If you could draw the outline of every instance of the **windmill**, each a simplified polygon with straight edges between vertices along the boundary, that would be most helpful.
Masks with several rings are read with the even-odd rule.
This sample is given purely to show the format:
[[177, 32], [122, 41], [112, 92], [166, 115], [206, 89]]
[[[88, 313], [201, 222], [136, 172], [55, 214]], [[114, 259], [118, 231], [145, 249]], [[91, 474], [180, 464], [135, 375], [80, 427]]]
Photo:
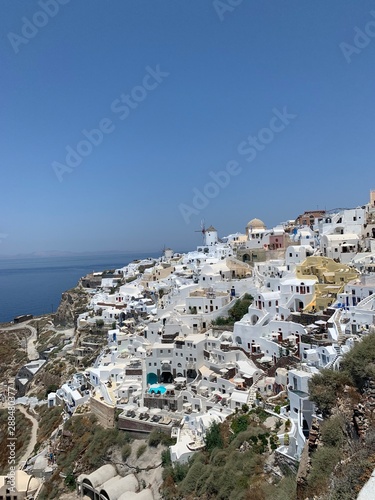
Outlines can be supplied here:
[[202, 234], [203, 242], [204, 244], [205, 242], [205, 232], [206, 234], [205, 222], [203, 218], [201, 221], [201, 229], [199, 230], [195, 230], [195, 232], [200, 232]]

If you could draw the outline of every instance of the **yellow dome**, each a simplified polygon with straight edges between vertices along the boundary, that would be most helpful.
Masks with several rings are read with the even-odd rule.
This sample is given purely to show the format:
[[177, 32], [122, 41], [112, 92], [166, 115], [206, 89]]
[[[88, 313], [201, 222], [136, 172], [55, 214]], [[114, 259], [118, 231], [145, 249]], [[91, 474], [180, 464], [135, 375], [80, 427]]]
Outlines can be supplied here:
[[255, 218], [251, 220], [250, 220], [247, 225], [246, 228], [249, 229], [265, 229], [266, 226], [265, 226], [264, 222], [259, 219]]

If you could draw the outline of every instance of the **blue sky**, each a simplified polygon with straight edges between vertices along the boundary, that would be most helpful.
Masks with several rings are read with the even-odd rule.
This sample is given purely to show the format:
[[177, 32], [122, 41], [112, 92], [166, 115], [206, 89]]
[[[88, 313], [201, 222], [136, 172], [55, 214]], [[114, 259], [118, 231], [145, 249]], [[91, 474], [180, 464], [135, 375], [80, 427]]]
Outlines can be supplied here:
[[[375, 101], [374, 97], [375, 11], [374, 1], [322, 0], [207, 1], [201, 0], [49, 0], [29, 1], [3, 0], [0, 22], [1, 93], [1, 128], [0, 141], [2, 176], [0, 231], [0, 255], [48, 250], [75, 251], [128, 250], [155, 250], [166, 244], [179, 251], [199, 245], [201, 219], [217, 228], [220, 235], [243, 230], [249, 219], [259, 217], [270, 227], [309, 209], [359, 206], [367, 202], [373, 183]], [[107, 131], [91, 138], [98, 144], [81, 144], [81, 162], [74, 167], [66, 162], [67, 146], [76, 151], [80, 142], [88, 139], [82, 133], [102, 126]], [[293, 116], [287, 125], [275, 117], [275, 111]], [[221, 186], [211, 176], [227, 168]], [[251, 154], [247, 137], [261, 137]], [[193, 199], [197, 191], [211, 195], [202, 202]], [[371, 34], [356, 39], [356, 27]], [[236, 166], [236, 175], [227, 172], [228, 163]], [[43, 14], [42, 3], [48, 4], [51, 14]], [[277, 123], [277, 131], [270, 132], [270, 123]], [[53, 171], [58, 162], [60, 177]], [[341, 43], [347, 43], [345, 56]]]

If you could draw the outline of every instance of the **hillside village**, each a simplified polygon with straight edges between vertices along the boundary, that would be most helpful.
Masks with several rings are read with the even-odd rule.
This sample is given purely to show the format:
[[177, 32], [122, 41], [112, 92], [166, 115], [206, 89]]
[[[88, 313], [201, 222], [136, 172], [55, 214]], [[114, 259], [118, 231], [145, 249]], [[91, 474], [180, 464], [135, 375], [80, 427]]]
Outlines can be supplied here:
[[[22, 485], [33, 475], [28, 490], [19, 490], [17, 498], [33, 498], [59, 467], [57, 440], [66, 437], [63, 423], [91, 414], [103, 429], [115, 429], [146, 438], [152, 433], [161, 432], [171, 439], [167, 446], [171, 467], [188, 465], [207, 445], [207, 436], [216, 424], [223, 424], [235, 416], [261, 410], [275, 434], [269, 467], [277, 472], [288, 468], [296, 473], [325, 412], [310, 398], [310, 380], [323, 370], [338, 372], [344, 357], [375, 330], [375, 191], [371, 191], [369, 202], [358, 208], [308, 211], [270, 229], [258, 218], [250, 219], [243, 232], [221, 237], [219, 227], [202, 227], [201, 242], [195, 250], [182, 254], [165, 247], [162, 257], [135, 261], [122, 268], [84, 276], [74, 290], [65, 293], [51, 328], [56, 335], [63, 326], [71, 332], [60, 344], [50, 345], [47, 338], [41, 350], [29, 352], [28, 361], [20, 367], [13, 380], [18, 403], [32, 408], [38, 405], [33, 396], [45, 367], [67, 361], [72, 367], [65, 379], [49, 385], [48, 393], [42, 399], [48, 411], [62, 413], [53, 435], [22, 463], [18, 472]], [[73, 470], [75, 498], [90, 498], [155, 500], [164, 496], [160, 488], [161, 475], [147, 481], [140, 470], [126, 469], [123, 475], [114, 461], [85, 471]], [[0, 481], [0, 498], [6, 498], [7, 480], [5, 476]], [[31, 341], [41, 344], [40, 331]], [[366, 431], [357, 420], [358, 434]], [[36, 320], [25, 325], [36, 330]]]

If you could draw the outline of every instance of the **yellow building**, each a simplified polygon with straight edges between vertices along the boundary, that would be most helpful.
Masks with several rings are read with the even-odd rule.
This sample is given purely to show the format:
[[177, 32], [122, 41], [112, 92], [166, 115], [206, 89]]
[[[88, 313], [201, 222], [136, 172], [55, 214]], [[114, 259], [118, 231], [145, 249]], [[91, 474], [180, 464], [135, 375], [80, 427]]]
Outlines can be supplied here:
[[350, 281], [358, 277], [359, 273], [353, 268], [341, 263], [337, 263], [331, 259], [326, 257], [313, 256], [308, 258], [301, 264], [296, 269], [297, 278], [302, 279], [308, 277], [316, 280], [315, 292], [315, 296], [312, 302], [308, 304], [304, 311], [309, 312], [314, 310], [323, 310], [330, 306], [336, 299], [338, 294], [342, 292], [346, 284]]

